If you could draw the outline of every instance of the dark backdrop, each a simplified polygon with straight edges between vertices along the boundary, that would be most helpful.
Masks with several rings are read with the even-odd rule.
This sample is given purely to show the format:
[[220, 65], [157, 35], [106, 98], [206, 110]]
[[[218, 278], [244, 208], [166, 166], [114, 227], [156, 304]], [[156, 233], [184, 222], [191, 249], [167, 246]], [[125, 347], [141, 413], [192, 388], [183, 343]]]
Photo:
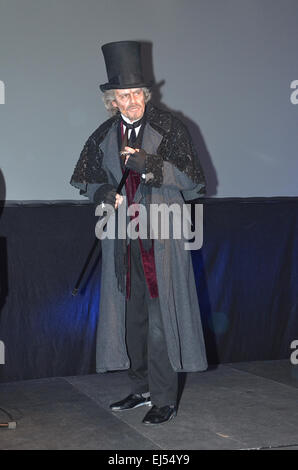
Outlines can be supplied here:
[[[94, 207], [87, 203], [64, 201], [59, 203], [7, 203], [1, 216], [0, 224], [1, 256], [0, 260], [1, 284], [0, 340], [5, 343], [6, 363], [0, 367], [1, 381], [17, 380], [42, 377], [85, 374], [95, 372], [95, 343], [100, 293], [100, 269], [101, 265], [100, 244], [87, 273], [82, 290], [76, 298], [70, 295], [94, 239]], [[297, 269], [298, 249], [298, 198], [252, 198], [208, 199], [198, 201], [204, 205], [204, 242], [202, 248], [192, 253], [209, 363], [290, 358], [290, 342], [298, 337], [297, 293], [298, 277]]]

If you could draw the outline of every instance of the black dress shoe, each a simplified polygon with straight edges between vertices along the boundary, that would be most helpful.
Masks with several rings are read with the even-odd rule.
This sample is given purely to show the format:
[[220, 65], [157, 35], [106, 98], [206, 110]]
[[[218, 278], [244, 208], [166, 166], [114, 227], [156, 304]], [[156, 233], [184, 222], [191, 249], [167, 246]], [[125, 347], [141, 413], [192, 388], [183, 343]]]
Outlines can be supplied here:
[[173, 418], [177, 413], [176, 407], [172, 406], [167, 406], [161, 407], [159, 408], [154, 405], [149, 411], [144, 418], [143, 421], [144, 424], [149, 425], [161, 424], [166, 422]]
[[150, 397], [144, 397], [143, 395], [139, 394], [131, 394], [124, 399], [120, 401], [110, 404], [109, 408], [113, 411], [120, 411], [124, 410], [133, 409], [144, 405], [151, 406], [151, 404]]

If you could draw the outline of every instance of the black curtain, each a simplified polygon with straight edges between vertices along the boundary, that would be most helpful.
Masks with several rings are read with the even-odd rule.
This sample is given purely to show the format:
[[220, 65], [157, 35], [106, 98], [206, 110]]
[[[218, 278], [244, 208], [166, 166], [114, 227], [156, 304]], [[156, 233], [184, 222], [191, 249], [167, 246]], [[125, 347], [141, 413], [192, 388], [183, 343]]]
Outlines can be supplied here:
[[[62, 202], [6, 203], [0, 215], [0, 271], [1, 277], [0, 316], [0, 339], [5, 345], [5, 364], [0, 366], [0, 381], [6, 381], [45, 377], [95, 373], [95, 345], [100, 289], [101, 254], [99, 244], [83, 283], [83, 289], [76, 298], [70, 294], [95, 238], [94, 229], [96, 221], [93, 205], [81, 202], [63, 201]], [[297, 269], [298, 251], [298, 198], [207, 198], [196, 201], [204, 206], [204, 240], [202, 249], [192, 252], [192, 256], [209, 363], [219, 363], [241, 361], [282, 359], [291, 357], [290, 343], [298, 337], [297, 293], [298, 277]]]

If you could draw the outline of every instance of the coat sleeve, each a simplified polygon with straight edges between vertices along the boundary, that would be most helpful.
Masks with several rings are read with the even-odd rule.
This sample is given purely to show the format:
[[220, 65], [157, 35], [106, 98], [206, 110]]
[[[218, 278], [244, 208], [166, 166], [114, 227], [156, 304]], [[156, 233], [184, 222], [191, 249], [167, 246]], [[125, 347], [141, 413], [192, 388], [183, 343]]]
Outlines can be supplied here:
[[182, 192], [183, 196], [186, 200], [196, 199], [202, 197], [206, 194], [206, 183], [205, 176], [188, 130], [184, 124], [175, 118], [170, 132], [163, 139], [157, 151], [157, 155], [151, 155], [147, 154], [146, 159], [145, 184], [160, 188], [165, 187]]

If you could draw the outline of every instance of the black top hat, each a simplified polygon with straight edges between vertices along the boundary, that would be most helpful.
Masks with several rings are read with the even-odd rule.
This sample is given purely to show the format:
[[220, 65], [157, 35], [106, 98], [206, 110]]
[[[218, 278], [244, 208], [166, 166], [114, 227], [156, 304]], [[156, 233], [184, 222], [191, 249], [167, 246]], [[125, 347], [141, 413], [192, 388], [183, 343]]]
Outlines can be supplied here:
[[121, 89], [132, 88], [149, 87], [152, 85], [152, 81], [147, 81], [144, 79], [141, 61], [141, 43], [136, 41], [121, 41], [117, 42], [113, 42], [103, 45], [102, 49], [106, 66], [108, 78], [108, 83], [99, 86], [102, 92], [112, 89]]

